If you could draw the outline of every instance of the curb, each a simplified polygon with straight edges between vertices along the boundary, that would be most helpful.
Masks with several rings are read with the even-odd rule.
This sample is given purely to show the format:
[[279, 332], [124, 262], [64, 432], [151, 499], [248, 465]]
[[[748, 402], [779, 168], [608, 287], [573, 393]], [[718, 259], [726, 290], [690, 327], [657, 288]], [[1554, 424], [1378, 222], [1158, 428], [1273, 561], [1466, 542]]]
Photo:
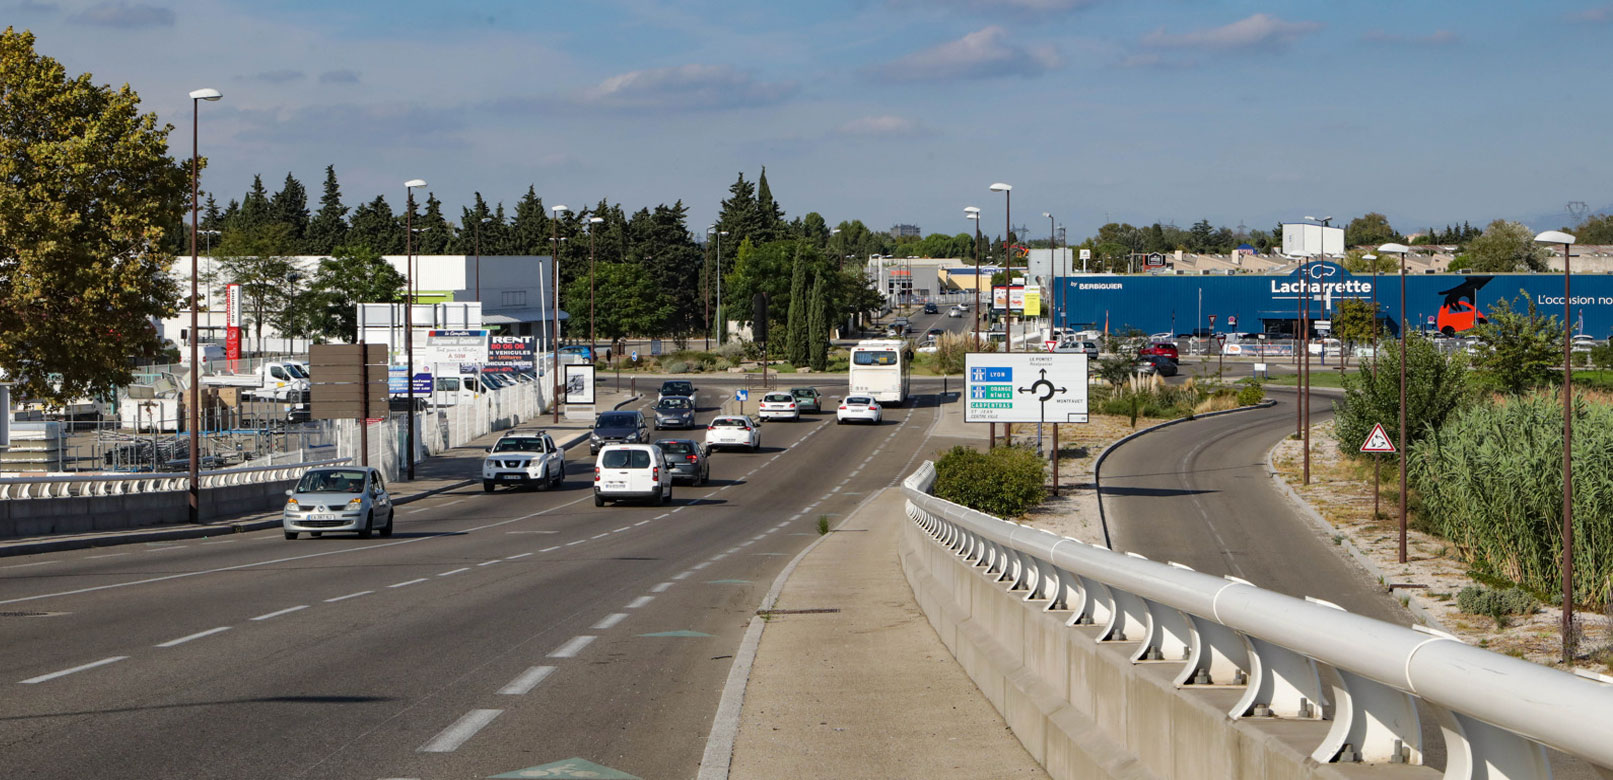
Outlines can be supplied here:
[[[277, 517], [252, 520], [229, 521], [195, 526], [187, 525], [139, 532], [115, 533], [106, 536], [65, 539], [46, 539], [34, 542], [0, 543], [0, 558], [70, 550], [167, 541], [177, 541], [259, 531], [279, 527], [283, 521]], [[408, 504], [436, 495], [476, 484], [480, 479], [466, 479], [394, 498], [393, 505]], [[564, 451], [586, 442], [590, 432], [584, 431], [559, 445]], [[612, 408], [618, 409], [640, 399], [642, 395], [632, 395]]]
[[1103, 531], [1106, 549], [1112, 549], [1112, 545], [1104, 507], [1101, 485], [1101, 466], [1110, 453], [1121, 445], [1154, 431], [1186, 422], [1239, 412], [1273, 407], [1277, 402], [1273, 400], [1265, 400], [1258, 404], [1174, 419], [1136, 431], [1112, 443], [1099, 453], [1093, 464], [1093, 486], [1097, 497], [1100, 525]]
[[[1378, 577], [1384, 588], [1392, 597], [1396, 595], [1388, 587], [1392, 578], [1375, 561], [1357, 546], [1349, 536], [1341, 531], [1323, 516], [1290, 485], [1286, 481], [1275, 467], [1273, 458], [1276, 448], [1281, 445], [1280, 441], [1268, 451], [1265, 460], [1265, 468], [1278, 489], [1296, 509], [1299, 514], [1325, 533], [1338, 540], [1338, 544], [1370, 574]], [[1438, 618], [1420, 593], [1414, 589], [1406, 594], [1405, 607], [1413, 616], [1422, 620], [1427, 626], [1451, 633], [1450, 629]]]

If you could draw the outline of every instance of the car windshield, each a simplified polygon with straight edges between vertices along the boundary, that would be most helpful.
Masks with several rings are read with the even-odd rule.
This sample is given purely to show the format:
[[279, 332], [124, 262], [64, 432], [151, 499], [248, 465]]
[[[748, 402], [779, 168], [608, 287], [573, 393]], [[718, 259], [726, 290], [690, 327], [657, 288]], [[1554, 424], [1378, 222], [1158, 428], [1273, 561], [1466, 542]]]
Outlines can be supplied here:
[[524, 451], [526, 452], [543, 451], [542, 439], [533, 437], [507, 437], [498, 441], [494, 448], [494, 452]]
[[344, 492], [353, 493], [362, 493], [365, 480], [365, 472], [360, 470], [347, 470], [317, 470], [306, 473], [299, 482], [296, 491], [302, 493]]
[[308, 374], [302, 370], [301, 366], [297, 364], [286, 364], [286, 372], [295, 378], [308, 378]]
[[672, 454], [690, 454], [694, 452], [691, 442], [680, 440], [664, 440], [656, 442], [656, 445], [664, 452]]
[[897, 364], [897, 352], [888, 350], [870, 350], [868, 351], [854, 351], [853, 356], [853, 362], [857, 365], [888, 366]]
[[745, 421], [740, 418], [728, 417], [730, 418], [718, 418], [711, 423], [715, 427], [748, 427]]
[[772, 393], [765, 396], [763, 400], [769, 402], [792, 402], [794, 399], [792, 395], [787, 393]]
[[664, 410], [686, 410], [692, 408], [692, 404], [687, 398], [681, 397], [669, 397], [657, 403], [657, 409]]
[[661, 394], [670, 395], [686, 396], [693, 394], [692, 384], [688, 382], [678, 382], [674, 381], [664, 383], [661, 390]]
[[651, 464], [651, 458], [647, 451], [639, 449], [615, 449], [605, 451], [601, 457], [601, 467], [618, 469], [625, 468], [648, 468]]
[[845, 403], [849, 405], [868, 405], [872, 403], [872, 399], [868, 397], [849, 397], [845, 399]]
[[637, 423], [636, 417], [632, 414], [628, 413], [606, 413], [600, 415], [596, 423], [596, 428], [609, 428], [636, 427]]
[[791, 393], [797, 397], [810, 397], [816, 395], [816, 392], [814, 388], [792, 388]]

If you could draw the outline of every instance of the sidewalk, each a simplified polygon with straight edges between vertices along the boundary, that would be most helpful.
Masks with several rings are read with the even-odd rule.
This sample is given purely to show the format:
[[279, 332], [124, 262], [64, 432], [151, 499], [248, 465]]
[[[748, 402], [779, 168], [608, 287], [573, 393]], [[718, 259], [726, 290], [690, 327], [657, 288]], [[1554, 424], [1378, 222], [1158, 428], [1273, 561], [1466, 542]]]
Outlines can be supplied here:
[[[0, 557], [96, 547], [213, 537], [279, 527], [282, 521], [278, 510], [224, 518], [194, 525], [182, 524], [80, 534], [68, 534], [0, 540]], [[480, 464], [486, 450], [506, 431], [498, 430], [479, 437], [468, 445], [452, 448], [416, 461], [416, 479], [391, 481], [389, 488], [395, 504], [406, 504], [444, 492], [476, 484], [480, 479]], [[552, 423], [549, 415], [542, 415], [521, 427], [546, 429], [562, 448], [568, 449], [586, 442], [593, 420], [567, 420], [563, 414], [558, 423]], [[618, 408], [634, 400], [639, 396], [605, 389], [602, 385], [598, 391], [596, 409], [603, 410]]]

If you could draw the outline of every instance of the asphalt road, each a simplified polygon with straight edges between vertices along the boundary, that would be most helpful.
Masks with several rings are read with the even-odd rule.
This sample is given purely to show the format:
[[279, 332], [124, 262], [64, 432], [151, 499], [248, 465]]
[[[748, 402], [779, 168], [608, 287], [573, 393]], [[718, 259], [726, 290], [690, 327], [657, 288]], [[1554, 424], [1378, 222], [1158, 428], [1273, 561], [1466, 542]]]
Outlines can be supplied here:
[[[935, 414], [927, 398], [910, 408], [889, 411], [884, 426], [834, 426], [832, 414], [764, 425], [762, 452], [716, 454], [708, 487], [677, 487], [671, 506], [592, 506], [586, 449], [573, 449], [566, 485], [555, 492], [458, 490], [400, 508], [395, 537], [362, 541], [346, 535], [286, 542], [277, 530], [209, 540], [74, 551], [9, 559], [0, 569], [0, 724], [0, 752], [9, 777], [450, 778], [483, 777], [576, 757], [645, 778], [695, 775], [726, 676], [746, 623], [782, 567], [817, 536], [817, 518], [840, 515], [910, 471]], [[728, 392], [720, 379], [700, 381], [704, 420]]]

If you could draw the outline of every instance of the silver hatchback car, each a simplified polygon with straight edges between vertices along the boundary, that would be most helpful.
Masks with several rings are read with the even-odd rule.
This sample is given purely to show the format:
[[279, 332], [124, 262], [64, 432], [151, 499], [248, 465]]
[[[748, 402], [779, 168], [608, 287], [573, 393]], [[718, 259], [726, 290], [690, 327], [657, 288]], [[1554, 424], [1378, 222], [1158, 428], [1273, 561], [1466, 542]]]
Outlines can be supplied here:
[[303, 531], [317, 538], [327, 531], [354, 531], [361, 538], [369, 538], [376, 530], [384, 537], [392, 536], [394, 521], [394, 507], [380, 472], [373, 467], [319, 467], [305, 472], [294, 488], [288, 491], [282, 522], [286, 539], [293, 540]]

